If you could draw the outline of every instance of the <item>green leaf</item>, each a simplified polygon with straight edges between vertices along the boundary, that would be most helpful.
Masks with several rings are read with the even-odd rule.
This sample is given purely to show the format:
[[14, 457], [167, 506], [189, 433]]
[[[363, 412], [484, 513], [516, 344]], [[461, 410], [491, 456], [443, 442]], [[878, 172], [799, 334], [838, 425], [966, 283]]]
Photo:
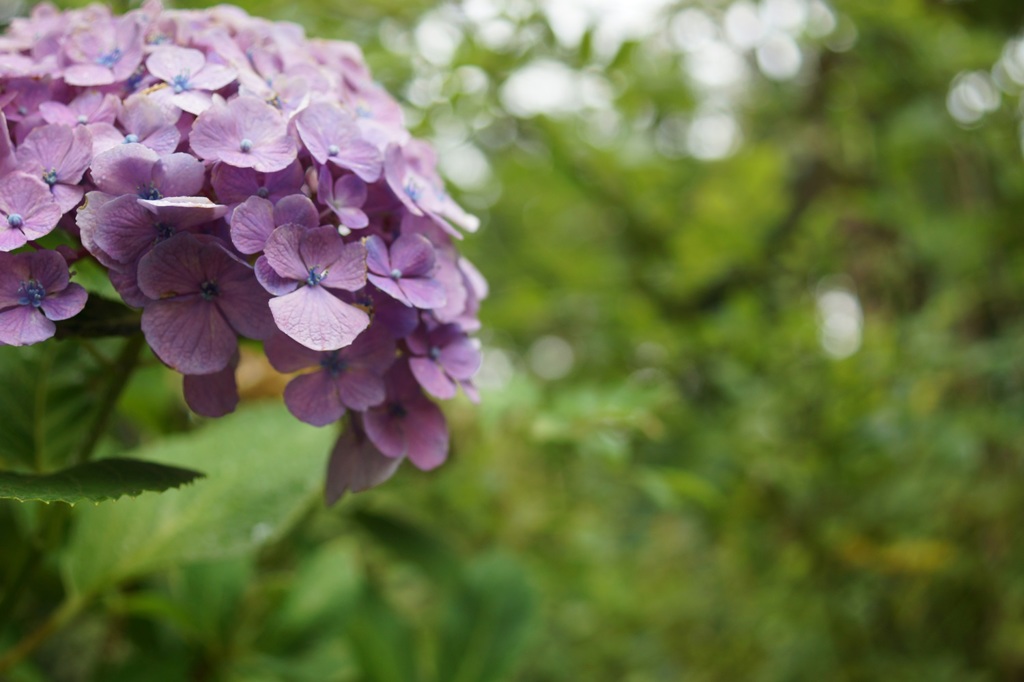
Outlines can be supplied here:
[[375, 589], [367, 587], [357, 608], [358, 617], [351, 622], [349, 629], [350, 640], [364, 679], [370, 682], [413, 682], [417, 679], [414, 640], [412, 629]]
[[450, 600], [441, 630], [441, 641], [437, 679], [452, 682], [496, 682], [511, 673], [523, 650], [535, 609], [534, 593], [520, 567], [511, 560], [500, 556], [489, 556], [477, 561], [465, 571], [465, 581], [460, 585], [456, 597]]
[[140, 331], [141, 313], [128, 307], [120, 302], [92, 294], [88, 299], [85, 308], [77, 315], [57, 324], [56, 338], [60, 339], [77, 337], [88, 338], [116, 336], [130, 336]]
[[459, 562], [453, 551], [440, 538], [426, 530], [404, 520], [391, 516], [386, 516], [365, 511], [359, 511], [353, 514], [353, 520], [363, 527], [373, 541], [384, 546], [399, 559], [413, 563], [434, 579], [442, 583], [449, 582], [457, 577], [459, 570]]
[[0, 347], [0, 415], [0, 462], [41, 471], [51, 464], [64, 462], [78, 446], [88, 429], [97, 408], [96, 394], [103, 382], [103, 372], [99, 362], [76, 343], [51, 341], [29, 347]]
[[94, 592], [127, 578], [187, 562], [242, 555], [282, 533], [301, 515], [322, 484], [325, 461], [334, 433], [328, 429], [317, 429], [299, 423], [279, 404], [252, 405], [194, 432], [168, 438], [135, 454], [138, 458], [203, 469], [208, 477], [203, 485], [79, 510], [77, 523], [62, 563], [68, 589], [80, 593]]
[[101, 502], [107, 500], [115, 500], [125, 495], [136, 496], [146, 491], [159, 492], [178, 487], [202, 477], [202, 473], [188, 469], [151, 462], [128, 459], [112, 458], [82, 464], [50, 474], [42, 475], [0, 472], [0, 498], [13, 499], [21, 501], [63, 502], [74, 505], [79, 502]]

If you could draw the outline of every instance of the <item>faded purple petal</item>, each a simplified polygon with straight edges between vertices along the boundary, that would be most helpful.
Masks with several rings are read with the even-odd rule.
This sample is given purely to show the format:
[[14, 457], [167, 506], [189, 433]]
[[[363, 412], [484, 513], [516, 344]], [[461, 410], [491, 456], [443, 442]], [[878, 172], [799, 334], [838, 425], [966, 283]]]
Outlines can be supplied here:
[[236, 208], [231, 217], [231, 240], [241, 253], [248, 254], [254, 254], [263, 250], [269, 237], [275, 228], [273, 204], [269, 200], [254, 196], [246, 200]]
[[394, 241], [390, 248], [390, 260], [392, 268], [401, 271], [403, 277], [418, 277], [429, 275], [433, 270], [436, 258], [433, 246], [427, 238], [418, 234], [403, 234]]
[[335, 381], [325, 372], [319, 371], [295, 377], [285, 388], [284, 398], [289, 411], [300, 420], [315, 426], [325, 426], [334, 422], [341, 418], [345, 412]]
[[284, 296], [271, 299], [270, 306], [275, 321], [281, 330], [300, 343], [316, 350], [334, 350], [349, 345], [369, 324], [369, 316], [362, 310], [343, 302], [320, 286], [306, 286]]
[[445, 372], [443, 368], [435, 361], [425, 357], [414, 357], [409, 359], [409, 365], [412, 372], [422, 387], [433, 396], [442, 399], [451, 399], [457, 395], [457, 384]]
[[[162, 361], [183, 374], [209, 374], [224, 369], [237, 349], [237, 336], [212, 301], [205, 301], [198, 295], [150, 301], [143, 310], [141, 326], [147, 341], [154, 352]], [[144, 265], [140, 264], [140, 286], [142, 269]]]
[[53, 336], [56, 330], [55, 324], [31, 306], [20, 306], [0, 311], [0, 344], [16, 346], [29, 345], [43, 341]]
[[355, 493], [372, 488], [390, 479], [401, 464], [402, 458], [386, 457], [370, 442], [362, 428], [353, 420], [338, 439], [331, 453], [328, 465], [325, 489], [325, 501], [328, 506], [335, 504], [347, 491]]
[[183, 383], [183, 394], [186, 402], [191, 410], [202, 416], [213, 418], [224, 416], [234, 411], [239, 401], [235, 372], [237, 362], [231, 362], [223, 369], [214, 373], [202, 375], [185, 375]]
[[[78, 284], [72, 283], [53, 294], [47, 293], [40, 306], [44, 314], [51, 320], [58, 321], [70, 318], [81, 312], [85, 305], [88, 297], [86, 290]], [[66, 264], [65, 266], [65, 283], [66, 281]]]

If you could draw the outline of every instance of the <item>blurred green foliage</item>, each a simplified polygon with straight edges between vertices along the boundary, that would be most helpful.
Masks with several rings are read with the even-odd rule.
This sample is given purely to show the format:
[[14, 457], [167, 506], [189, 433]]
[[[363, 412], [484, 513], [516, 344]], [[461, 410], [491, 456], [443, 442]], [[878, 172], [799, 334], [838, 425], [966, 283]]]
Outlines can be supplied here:
[[[1024, 185], [1017, 82], [994, 67], [1023, 26], [1019, 0], [837, 2], [794, 34], [802, 63], [797, 73], [772, 78], [772, 56], [732, 50], [747, 76], [729, 87], [709, 87], [695, 67], [708, 44], [686, 32], [705, 18], [718, 45], [732, 6], [723, 1], [661, 3], [654, 21], [629, 34], [587, 29], [573, 39], [548, 2], [475, 0], [440, 6], [428, 1], [249, 0], [250, 13], [303, 23], [311, 35], [350, 39], [362, 46], [377, 79], [407, 102], [416, 134], [435, 138], [459, 196], [485, 223], [462, 247], [492, 283], [484, 309], [484, 402], [448, 407], [454, 431], [453, 461], [431, 475], [405, 469], [389, 484], [323, 511], [316, 501], [323, 448], [299, 426], [261, 456], [256, 470], [291, 472], [254, 481], [228, 436], [278, 419], [260, 405], [196, 432], [194, 449], [163, 442], [190, 424], [165, 375], [145, 369], [129, 388], [108, 451], [136, 445], [181, 455], [160, 460], [200, 468], [211, 475], [183, 492], [103, 505], [77, 519], [69, 548], [50, 553], [0, 637], [1, 650], [38, 625], [88, 566], [89, 586], [116, 585], [62, 616], [61, 629], [12, 680], [534, 680], [717, 681], [860, 680], [1009, 681], [1024, 677], [1024, 375]], [[49, 509], [6, 503], [0, 507], [0, 578], [10, 585], [22, 555], [41, 549], [68, 522]], [[566, 69], [565, 88], [591, 82], [535, 115], [510, 83], [537, 62]], [[181, 540], [193, 531], [211, 539], [198, 550]], [[983, 84], [957, 90], [957, 77], [973, 73]]]

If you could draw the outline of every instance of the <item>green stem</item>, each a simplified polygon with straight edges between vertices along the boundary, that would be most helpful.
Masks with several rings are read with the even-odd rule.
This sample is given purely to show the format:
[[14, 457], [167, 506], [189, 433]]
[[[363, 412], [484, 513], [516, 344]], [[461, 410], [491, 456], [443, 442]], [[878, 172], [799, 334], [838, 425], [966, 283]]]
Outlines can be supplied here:
[[83, 597], [65, 601], [40, 626], [24, 637], [13, 647], [0, 656], [0, 678], [8, 671], [29, 655], [41, 644], [75, 617], [81, 609], [88, 602]]
[[97, 409], [96, 416], [78, 450], [75, 459], [75, 463], [83, 463], [90, 459], [101, 438], [106, 431], [115, 410], [116, 404], [139, 360], [140, 352], [144, 344], [144, 337], [140, 334], [135, 334], [127, 339], [111, 370], [111, 375], [102, 395]]

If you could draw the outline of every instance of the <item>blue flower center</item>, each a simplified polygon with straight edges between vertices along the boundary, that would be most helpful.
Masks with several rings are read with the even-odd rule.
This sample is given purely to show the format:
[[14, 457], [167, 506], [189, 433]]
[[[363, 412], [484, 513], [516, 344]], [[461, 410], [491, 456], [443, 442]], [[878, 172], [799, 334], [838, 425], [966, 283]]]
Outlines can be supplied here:
[[20, 229], [24, 224], [24, 219], [20, 214], [16, 213], [12, 213], [8, 215], [7, 220], [9, 226], [14, 229]]
[[88, 123], [88, 117], [84, 115], [79, 115], [76, 120], [78, 125], [84, 125]]
[[357, 105], [355, 110], [358, 117], [361, 118], [373, 118], [373, 111], [367, 106], [362, 102]]
[[441, 349], [436, 346], [431, 346], [428, 352], [428, 357], [436, 362], [440, 357], [441, 353]]
[[344, 372], [347, 368], [348, 364], [344, 359], [340, 357], [337, 351], [334, 351], [325, 356], [320, 363], [321, 367], [333, 378], [335, 378]]
[[56, 169], [51, 168], [43, 173], [42, 178], [45, 183], [51, 187], [53, 187], [58, 181]]
[[410, 179], [404, 186], [404, 190], [408, 197], [414, 202], [418, 202], [423, 195], [423, 188], [416, 182]]
[[253, 142], [249, 138], [245, 138], [241, 140], [239, 147], [241, 152], [245, 153], [249, 153], [253, 148]]
[[123, 55], [121, 48], [114, 48], [113, 50], [98, 57], [95, 63], [106, 68], [111, 68], [119, 62]]
[[189, 72], [183, 72], [173, 78], [171, 85], [175, 94], [180, 94], [185, 91], [190, 89], [189, 82], [190, 76]]
[[340, 149], [336, 144], [331, 144], [328, 148], [328, 155], [332, 157], [336, 156], [340, 153]]
[[138, 192], [138, 196], [143, 199], [152, 201], [159, 200], [163, 197], [161, 193], [152, 183], [147, 186], [140, 186]]
[[212, 281], [205, 281], [200, 286], [200, 294], [203, 299], [207, 301], [210, 301], [220, 295], [219, 288], [216, 282]]
[[46, 295], [45, 288], [35, 280], [31, 280], [21, 282], [18, 289], [19, 296], [18, 301], [19, 305], [39, 308]]
[[387, 408], [388, 414], [392, 417], [399, 418], [403, 418], [407, 415], [407, 411], [402, 404], [398, 403], [390, 403]]
[[260, 187], [256, 193], [258, 197], [266, 199], [269, 196], [270, 192], [267, 187]]
[[125, 136], [123, 143], [128, 144], [135, 143], [139, 143], [139, 136], [133, 133]]
[[306, 285], [311, 287], [319, 285], [322, 280], [327, 276], [328, 272], [326, 269], [318, 273], [319, 267], [318, 265], [317, 267], [309, 268], [309, 274], [306, 280]]
[[403, 273], [400, 269], [396, 268], [390, 272], [390, 276], [393, 280], [397, 280], [402, 279]]

